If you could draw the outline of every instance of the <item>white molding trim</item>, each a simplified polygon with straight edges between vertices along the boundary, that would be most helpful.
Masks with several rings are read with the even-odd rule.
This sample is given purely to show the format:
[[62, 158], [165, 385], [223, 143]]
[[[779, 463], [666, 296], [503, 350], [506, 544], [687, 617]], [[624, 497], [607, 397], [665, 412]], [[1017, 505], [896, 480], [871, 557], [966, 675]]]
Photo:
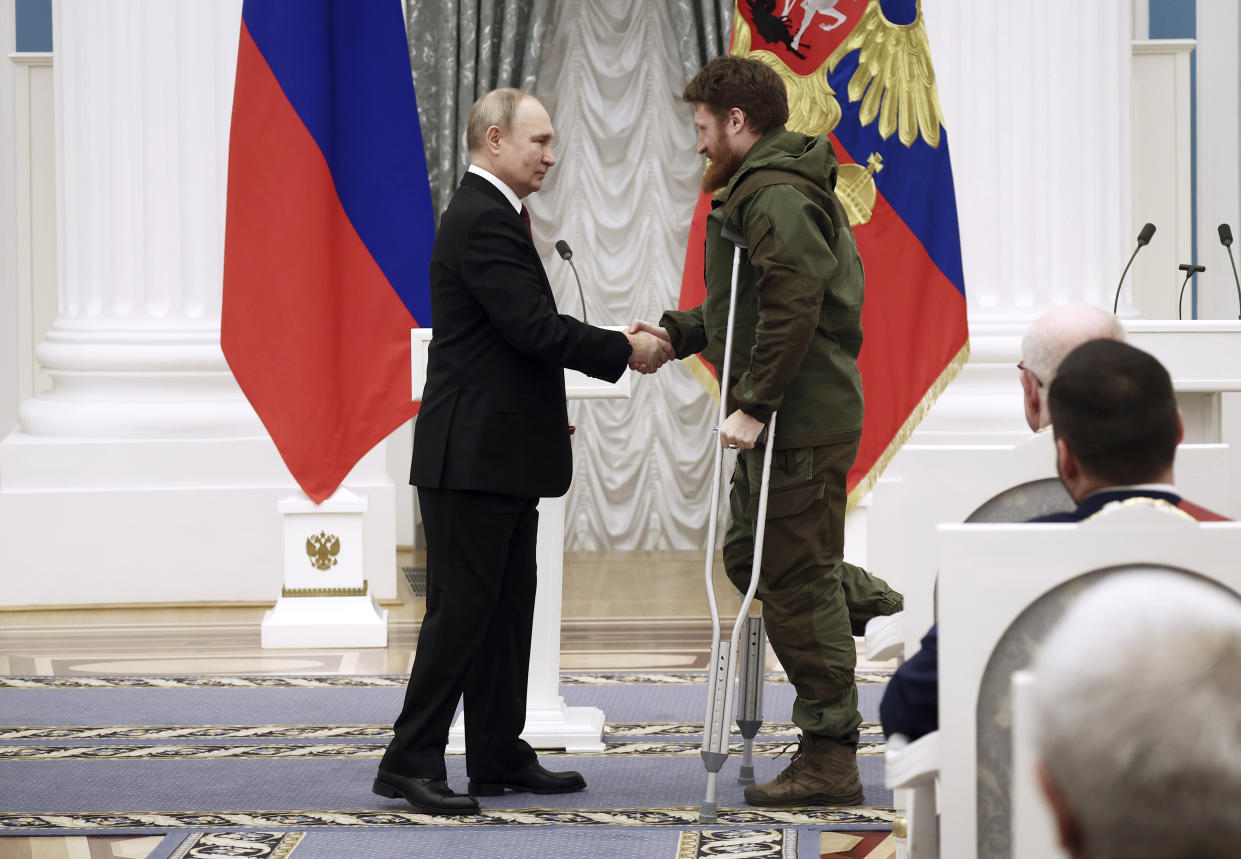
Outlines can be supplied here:
[[19, 402], [27, 400], [50, 387], [50, 381], [40, 368], [34, 352], [57, 316], [57, 257], [54, 105], [53, 100], [53, 54], [48, 52], [9, 53], [13, 68], [14, 174], [14, 253], [16, 296], [14, 323], [16, 330], [16, 379]]
[[[1199, 317], [1214, 319], [1237, 319], [1239, 313], [1236, 283], [1225, 251], [1218, 241], [1217, 227], [1222, 221], [1229, 224], [1235, 237], [1241, 235], [1241, 71], [1241, 11], [1236, 3], [1197, 0], [1197, 110], [1196, 125], [1197, 171], [1198, 261], [1208, 269], [1199, 278]], [[1241, 253], [1241, 246], [1233, 245], [1234, 258]]]
[[[16, 198], [16, 166], [10, 143], [16, 136], [14, 100], [14, 63], [0, 61], [0, 433], [6, 432], [15, 422], [16, 410], [21, 398], [18, 383], [17, 311], [16, 230], [17, 211]], [[15, 46], [16, 36], [15, 0], [0, 0], [0, 55], [8, 56]]]
[[[1147, 319], [1178, 319], [1177, 301], [1183, 277], [1176, 266], [1192, 260], [1191, 125], [1190, 56], [1197, 43], [1191, 39], [1141, 40], [1132, 43], [1132, 202], [1130, 236], [1135, 236], [1146, 221], [1157, 225], [1156, 236], [1135, 261], [1122, 292], [1122, 312], [1127, 305]], [[1192, 318], [1191, 299], [1187, 296], [1184, 302], [1184, 317]]]

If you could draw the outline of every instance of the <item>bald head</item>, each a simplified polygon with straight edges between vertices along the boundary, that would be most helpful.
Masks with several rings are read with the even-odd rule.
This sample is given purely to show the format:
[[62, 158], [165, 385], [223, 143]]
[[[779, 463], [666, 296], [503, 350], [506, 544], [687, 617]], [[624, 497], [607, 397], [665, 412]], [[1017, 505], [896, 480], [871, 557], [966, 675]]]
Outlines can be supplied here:
[[1086, 342], [1098, 339], [1124, 341], [1124, 331], [1115, 314], [1093, 307], [1075, 306], [1060, 306], [1052, 309], [1035, 321], [1022, 340], [1021, 354], [1025, 371], [1020, 375], [1027, 423], [1033, 431], [1049, 425], [1050, 419], [1047, 402], [1047, 392], [1061, 362], [1073, 349]]

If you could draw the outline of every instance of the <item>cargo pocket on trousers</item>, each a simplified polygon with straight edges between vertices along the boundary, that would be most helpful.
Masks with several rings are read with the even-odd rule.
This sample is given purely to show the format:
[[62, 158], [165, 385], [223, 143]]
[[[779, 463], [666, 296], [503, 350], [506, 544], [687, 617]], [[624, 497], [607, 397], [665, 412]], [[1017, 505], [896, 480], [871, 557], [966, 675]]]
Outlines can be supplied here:
[[[804, 511], [816, 501], [824, 497], [826, 487], [824, 479], [814, 477], [813, 460], [813, 448], [800, 448], [774, 451], [769, 484], [767, 519], [774, 519], [795, 515]], [[750, 485], [750, 492], [745, 515], [751, 519], [757, 519], [760, 496], [761, 455], [753, 475], [748, 474]]]

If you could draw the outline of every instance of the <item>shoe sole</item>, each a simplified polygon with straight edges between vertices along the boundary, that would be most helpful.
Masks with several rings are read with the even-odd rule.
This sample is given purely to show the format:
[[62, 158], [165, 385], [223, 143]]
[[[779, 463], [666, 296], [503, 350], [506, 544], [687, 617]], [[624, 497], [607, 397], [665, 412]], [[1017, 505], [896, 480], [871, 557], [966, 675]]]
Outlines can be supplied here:
[[411, 799], [399, 790], [385, 782], [376, 779], [373, 783], [372, 788], [373, 793], [382, 797], [394, 799], [398, 798], [403, 799], [421, 812], [433, 815], [448, 815], [452, 816], [477, 814], [481, 811], [477, 808], [469, 809], [447, 809], [431, 807], [417, 802]]
[[586, 784], [577, 784], [563, 788], [537, 789], [528, 786], [505, 783], [482, 783], [468, 782], [468, 792], [474, 796], [498, 796], [503, 794], [506, 789], [521, 793], [529, 793], [543, 795], [569, 793], [585, 790]]
[[822, 795], [798, 798], [794, 801], [774, 801], [768, 802], [756, 801], [746, 798], [746, 803], [754, 807], [777, 808], [815, 806], [856, 806], [864, 803], [864, 793], [860, 791], [855, 794], [845, 797], [833, 797]]

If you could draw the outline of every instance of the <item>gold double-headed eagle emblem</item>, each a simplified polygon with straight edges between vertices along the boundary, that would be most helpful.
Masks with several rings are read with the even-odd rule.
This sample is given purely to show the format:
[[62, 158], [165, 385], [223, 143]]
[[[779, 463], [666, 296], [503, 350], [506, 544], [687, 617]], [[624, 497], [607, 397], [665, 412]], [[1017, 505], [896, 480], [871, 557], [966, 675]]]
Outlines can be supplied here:
[[[895, 135], [908, 148], [920, 137], [932, 148], [939, 145], [942, 117], [920, 1], [913, 22], [896, 25], [884, 16], [879, 0], [870, 0], [851, 26], [847, 16], [836, 8], [841, 0], [736, 0], [732, 54], [754, 57], [772, 67], [786, 83], [789, 100], [789, 129], [817, 135], [830, 133], [842, 119], [842, 109], [827, 77], [846, 55], [858, 50], [858, 67], [846, 86], [849, 102], [861, 102], [859, 120], [864, 126], [876, 122], [883, 140]], [[873, 174], [883, 169], [882, 158], [873, 152], [866, 166], [853, 163], [841, 165], [836, 191], [853, 227], [870, 221], [877, 194]], [[803, 41], [809, 30], [814, 40], [838, 27], [847, 31], [822, 62], [807, 72], [807, 59], [813, 64], [814, 53]], [[752, 26], [758, 34], [787, 34], [788, 39], [762, 39], [771, 48], [753, 45]], [[794, 58], [801, 70], [796, 72], [785, 60]], [[798, 22], [791, 16], [800, 11]], [[812, 22], [820, 25], [811, 31]]]
[[339, 537], [335, 535], [327, 535], [323, 530], [317, 535], [311, 535], [306, 542], [306, 553], [312, 566], [321, 571], [326, 571], [338, 563], [337, 556], [342, 548]]

